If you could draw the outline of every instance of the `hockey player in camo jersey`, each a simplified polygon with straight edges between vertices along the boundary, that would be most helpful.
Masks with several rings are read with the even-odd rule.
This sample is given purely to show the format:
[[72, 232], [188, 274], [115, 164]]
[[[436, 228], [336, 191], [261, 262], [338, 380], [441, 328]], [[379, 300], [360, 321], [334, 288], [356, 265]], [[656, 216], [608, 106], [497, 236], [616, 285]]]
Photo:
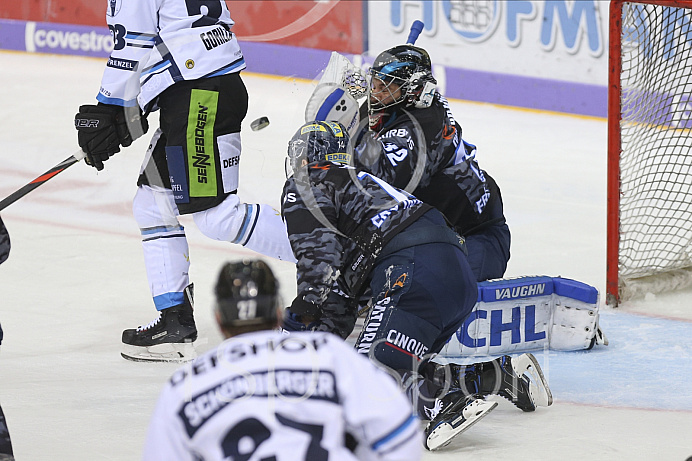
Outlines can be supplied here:
[[410, 45], [400, 45], [384, 51], [378, 55], [370, 71], [370, 84], [367, 102], [369, 131], [357, 147], [356, 163], [359, 168], [365, 168], [396, 186], [412, 192], [416, 197], [442, 211], [458, 233], [464, 236], [468, 251], [468, 260], [478, 282], [503, 277], [510, 257], [510, 232], [505, 220], [500, 189], [494, 179], [485, 171], [480, 168], [475, 158], [476, 146], [463, 140], [461, 127], [454, 117], [447, 101], [437, 90], [429, 55], [424, 49]]
[[[475, 157], [476, 147], [462, 139], [462, 129], [454, 117], [447, 101], [437, 90], [430, 57], [424, 49], [411, 45], [399, 45], [384, 51], [377, 56], [369, 72], [367, 98], [360, 108], [360, 133], [353, 136], [356, 141], [354, 160], [355, 167], [365, 170], [399, 188], [404, 189], [442, 212], [466, 242], [469, 263], [478, 281], [503, 277], [510, 257], [510, 232], [505, 219], [500, 188], [492, 177], [480, 168]], [[330, 115], [345, 118], [342, 122], [348, 126], [357, 102], [347, 94], [340, 98], [328, 97], [322, 101], [322, 93], [315, 91], [308, 106], [318, 116]], [[332, 104], [341, 105], [343, 110], [329, 110]]]
[[358, 460], [413, 461], [421, 459], [421, 433], [418, 419], [413, 415], [411, 406], [392, 378], [379, 370], [332, 334], [307, 332], [286, 335], [275, 330], [282, 310], [277, 283], [268, 265], [261, 261], [247, 260], [226, 264], [220, 271], [216, 288], [216, 319], [226, 341], [174, 373], [162, 392], [151, 419], [142, 459], [146, 461], [236, 460], [315, 461], [353, 461]]
[[201, 232], [212, 239], [234, 243], [275, 258], [294, 260], [279, 213], [268, 205], [242, 203], [237, 195], [241, 146], [240, 130], [248, 108], [248, 94], [239, 73], [246, 65], [232, 28], [234, 24], [224, 0], [105, 0], [108, 26], [113, 36], [114, 48], [106, 66], [97, 97], [98, 105], [82, 105], [75, 119], [79, 143], [86, 155], [86, 162], [101, 171], [104, 161], [147, 131], [146, 113], [159, 110], [160, 127], [154, 132], [141, 169], [133, 205], [134, 215], [141, 231], [145, 263], [151, 294], [159, 315], [151, 324], [123, 331], [124, 357], [136, 360], [182, 360], [195, 352], [186, 344], [198, 338], [192, 311], [193, 291], [188, 274], [190, 265], [187, 239], [177, 215], [190, 214]]
[[283, 325], [287, 331], [324, 330], [348, 335], [357, 317], [350, 300], [371, 299], [373, 307], [355, 344], [355, 349], [396, 374], [416, 404], [419, 416], [430, 421], [426, 428], [426, 448], [437, 450], [494, 408], [498, 402], [483, 401], [482, 397], [495, 392], [511, 400], [524, 411], [533, 411], [537, 405], [550, 406], [552, 398], [537, 361], [530, 353], [512, 359], [506, 355], [494, 361], [470, 365], [468, 369], [461, 365], [440, 366], [430, 362], [470, 313], [476, 301], [477, 289], [474, 275], [466, 259], [463, 243], [438, 210], [367, 172], [359, 171], [350, 166], [352, 152], [346, 129], [340, 123], [319, 121], [304, 124], [289, 141], [287, 179], [283, 193], [282, 210], [297, 263], [297, 296], [287, 310]]

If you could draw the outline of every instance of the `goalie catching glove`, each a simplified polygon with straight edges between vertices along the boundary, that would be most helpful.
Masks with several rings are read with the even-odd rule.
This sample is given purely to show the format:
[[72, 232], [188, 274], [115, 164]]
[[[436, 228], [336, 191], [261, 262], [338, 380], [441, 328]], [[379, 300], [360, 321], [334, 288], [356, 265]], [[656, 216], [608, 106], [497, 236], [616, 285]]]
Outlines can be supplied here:
[[127, 147], [131, 145], [133, 141], [148, 131], [148, 122], [142, 115], [138, 107], [125, 107], [100, 103], [96, 105], [82, 105], [75, 117], [75, 126], [78, 132], [78, 142], [81, 148], [86, 154], [85, 162], [100, 171], [104, 168], [103, 163], [116, 153], [120, 152], [120, 146]]

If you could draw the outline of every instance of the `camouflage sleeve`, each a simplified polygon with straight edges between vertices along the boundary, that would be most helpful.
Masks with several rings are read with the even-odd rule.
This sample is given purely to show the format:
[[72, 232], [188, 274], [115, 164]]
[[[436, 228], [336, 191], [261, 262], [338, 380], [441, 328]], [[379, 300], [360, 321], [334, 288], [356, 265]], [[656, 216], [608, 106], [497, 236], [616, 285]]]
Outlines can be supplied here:
[[405, 188], [414, 170], [412, 163], [416, 157], [415, 144], [409, 136], [404, 137], [394, 136], [383, 139], [377, 139], [371, 135], [366, 135], [356, 149], [355, 164], [358, 169], [365, 169], [375, 176], [398, 188]]
[[297, 297], [321, 307], [327, 298], [338, 275], [342, 262], [343, 249], [338, 231], [336, 227], [337, 215], [335, 204], [325, 191], [317, 187], [312, 187], [302, 191], [291, 181], [285, 189], [283, 204], [283, 213], [289, 236], [290, 243], [297, 260], [296, 268], [297, 274]]
[[[447, 160], [443, 151], [446, 147], [442, 146], [439, 139], [427, 139], [422, 127], [409, 120], [383, 132], [376, 137], [365, 135], [356, 148], [355, 162], [357, 168], [366, 170], [381, 179], [396, 187], [411, 193], [419, 186], [426, 186], [435, 172], [441, 169]], [[442, 131], [435, 138], [442, 136]]]

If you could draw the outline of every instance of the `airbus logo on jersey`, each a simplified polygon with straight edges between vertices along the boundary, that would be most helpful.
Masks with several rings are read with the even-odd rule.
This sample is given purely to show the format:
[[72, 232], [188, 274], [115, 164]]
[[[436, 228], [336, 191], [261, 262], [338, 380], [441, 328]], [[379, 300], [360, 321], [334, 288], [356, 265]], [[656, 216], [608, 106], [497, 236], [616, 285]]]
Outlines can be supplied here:
[[397, 129], [393, 129], [386, 132], [379, 137], [379, 139], [382, 139], [392, 137], [396, 137], [407, 138], [409, 137], [409, 133], [407, 129], [405, 128], [399, 128]]
[[232, 40], [233, 32], [222, 26], [220, 26], [215, 28], [208, 32], [200, 34], [200, 37], [207, 50], [211, 50]]

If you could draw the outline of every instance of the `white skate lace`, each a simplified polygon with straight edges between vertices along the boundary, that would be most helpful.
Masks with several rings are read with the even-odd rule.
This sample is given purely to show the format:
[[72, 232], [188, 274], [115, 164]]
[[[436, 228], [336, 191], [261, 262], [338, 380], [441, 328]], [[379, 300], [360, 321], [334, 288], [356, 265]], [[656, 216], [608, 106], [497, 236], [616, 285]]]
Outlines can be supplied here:
[[141, 326], [137, 327], [137, 331], [143, 331], [151, 328], [156, 325], [160, 321], [161, 317], [161, 313], [159, 311], [158, 314], [157, 318], [153, 320], [148, 324], [144, 326]]

